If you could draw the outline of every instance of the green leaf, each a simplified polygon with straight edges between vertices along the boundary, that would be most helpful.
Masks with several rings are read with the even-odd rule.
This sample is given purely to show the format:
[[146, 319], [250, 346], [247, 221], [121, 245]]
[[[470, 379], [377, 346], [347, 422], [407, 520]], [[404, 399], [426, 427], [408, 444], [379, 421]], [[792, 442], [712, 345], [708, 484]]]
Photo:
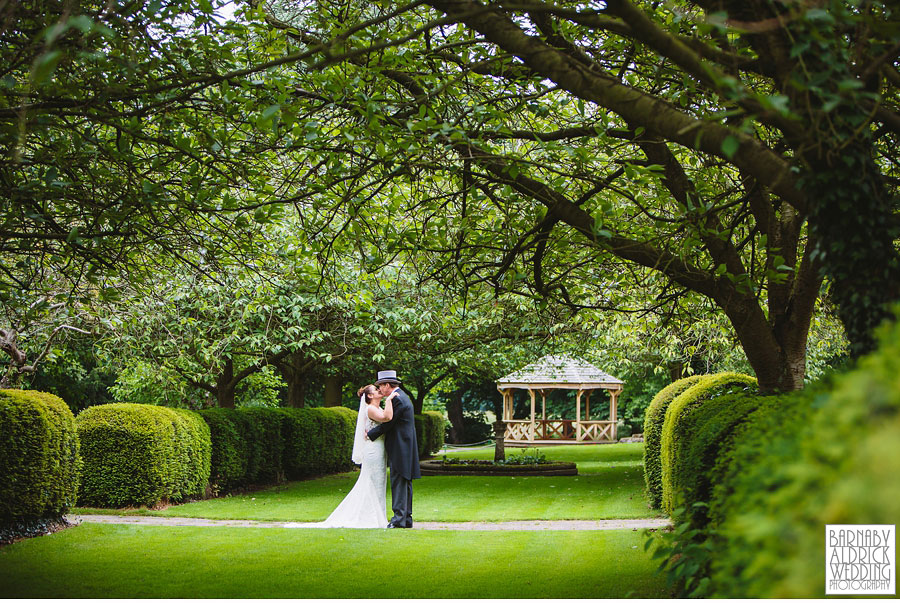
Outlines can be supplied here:
[[52, 75], [57, 65], [63, 56], [61, 50], [51, 50], [38, 56], [35, 61], [31, 76], [32, 80], [35, 84], [42, 84]]
[[722, 141], [721, 149], [724, 155], [729, 159], [733, 158], [733, 157], [739, 148], [740, 144], [739, 140], [733, 135], [729, 135]]

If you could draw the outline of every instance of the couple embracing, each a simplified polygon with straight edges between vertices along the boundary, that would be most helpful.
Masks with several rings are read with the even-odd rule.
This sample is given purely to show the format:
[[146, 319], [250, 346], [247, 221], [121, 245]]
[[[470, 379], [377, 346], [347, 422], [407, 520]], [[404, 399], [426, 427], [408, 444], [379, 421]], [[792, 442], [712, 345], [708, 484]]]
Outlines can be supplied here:
[[[412, 480], [420, 478], [419, 461], [413, 407], [408, 395], [400, 389], [401, 382], [394, 371], [380, 371], [374, 385], [367, 385], [359, 390], [360, 402], [352, 455], [353, 462], [361, 465], [361, 471], [353, 488], [328, 518], [316, 527], [377, 528], [412, 528]], [[393, 518], [386, 522], [386, 466], [389, 462], [390, 468]]]

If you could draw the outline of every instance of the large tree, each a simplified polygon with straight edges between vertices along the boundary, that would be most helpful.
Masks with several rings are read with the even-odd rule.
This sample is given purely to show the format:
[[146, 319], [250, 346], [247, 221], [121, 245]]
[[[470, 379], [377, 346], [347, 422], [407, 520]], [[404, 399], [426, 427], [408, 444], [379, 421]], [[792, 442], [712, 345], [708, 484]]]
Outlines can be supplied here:
[[825, 279], [856, 354], [871, 348], [871, 329], [889, 315], [888, 304], [900, 298], [896, 240], [895, 147], [900, 121], [896, 108], [898, 17], [885, 3], [684, 2], [668, 3], [609, 1], [595, 8], [569, 3], [446, 0], [405, 5], [313, 4], [273, 3], [263, 15], [270, 25], [309, 49], [324, 44], [343, 63], [324, 72], [298, 73], [297, 95], [331, 102], [357, 115], [351, 134], [354, 154], [409, 182], [405, 191], [383, 191], [418, 228], [414, 238], [399, 234], [385, 244], [440, 252], [447, 261], [434, 263], [435, 276], [460, 283], [488, 280], [501, 287], [561, 298], [573, 306], [620, 308], [626, 287], [646, 286], [665, 301], [689, 290], [710, 299], [727, 316], [764, 390], [802, 388], [809, 328]]

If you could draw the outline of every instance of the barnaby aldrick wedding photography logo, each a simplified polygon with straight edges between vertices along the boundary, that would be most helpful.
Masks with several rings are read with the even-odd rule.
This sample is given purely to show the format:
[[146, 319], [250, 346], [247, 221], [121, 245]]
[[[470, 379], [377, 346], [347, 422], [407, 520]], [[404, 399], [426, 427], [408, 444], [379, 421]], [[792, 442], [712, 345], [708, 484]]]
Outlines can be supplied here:
[[896, 542], [895, 525], [826, 525], [826, 554], [825, 558], [826, 572], [826, 595], [896, 595]]

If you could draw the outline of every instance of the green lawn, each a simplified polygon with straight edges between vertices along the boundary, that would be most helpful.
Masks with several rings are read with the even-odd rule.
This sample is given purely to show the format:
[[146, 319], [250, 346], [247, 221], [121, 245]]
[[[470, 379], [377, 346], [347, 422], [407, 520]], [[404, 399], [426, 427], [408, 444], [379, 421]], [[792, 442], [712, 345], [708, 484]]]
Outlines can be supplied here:
[[[604, 446], [566, 446], [542, 449], [547, 458], [573, 461], [578, 464], [579, 475], [568, 477], [503, 477], [443, 476], [425, 477], [414, 482], [413, 519], [423, 521], [486, 521], [584, 519], [617, 519], [659, 517], [658, 513], [649, 508], [644, 492], [641, 443]], [[290, 483], [250, 494], [233, 496], [174, 506], [160, 511], [137, 511], [142, 514], [219, 519], [249, 519], [269, 521], [320, 521], [325, 519], [355, 483], [358, 473], [351, 472], [304, 481]], [[476, 450], [451, 451], [448, 455], [460, 458], [493, 458], [493, 448]], [[113, 511], [78, 509], [83, 513]], [[521, 452], [510, 449], [507, 455], [517, 455]]]
[[640, 531], [566, 531], [522, 532], [343, 530], [237, 528], [178, 528], [87, 523], [55, 534], [24, 541], [0, 549], [0, 582], [5, 597], [22, 598], [64, 597], [69, 598], [268, 598], [556, 598], [665, 597], [664, 579], [653, 572], [653, 563], [644, 552]]
[[[655, 564], [644, 551], [642, 531], [548, 531], [342, 530], [212, 527], [171, 527], [85, 523], [55, 534], [27, 540], [0, 549], [0, 583], [4, 597], [129, 598], [264, 598], [557, 598], [666, 597], [664, 578], [654, 573]], [[414, 519], [422, 521], [490, 521], [543, 519], [599, 519], [657, 517], [646, 503], [641, 465], [642, 445], [543, 448], [547, 458], [578, 462], [578, 477], [427, 477], [415, 482]], [[356, 481], [356, 472], [291, 483], [250, 494], [173, 506], [165, 510], [117, 512], [189, 517], [297, 521], [317, 521], [326, 517]], [[493, 449], [453, 451], [448, 456], [492, 459]], [[398, 567], [406, 573], [402, 580], [394, 577]]]

